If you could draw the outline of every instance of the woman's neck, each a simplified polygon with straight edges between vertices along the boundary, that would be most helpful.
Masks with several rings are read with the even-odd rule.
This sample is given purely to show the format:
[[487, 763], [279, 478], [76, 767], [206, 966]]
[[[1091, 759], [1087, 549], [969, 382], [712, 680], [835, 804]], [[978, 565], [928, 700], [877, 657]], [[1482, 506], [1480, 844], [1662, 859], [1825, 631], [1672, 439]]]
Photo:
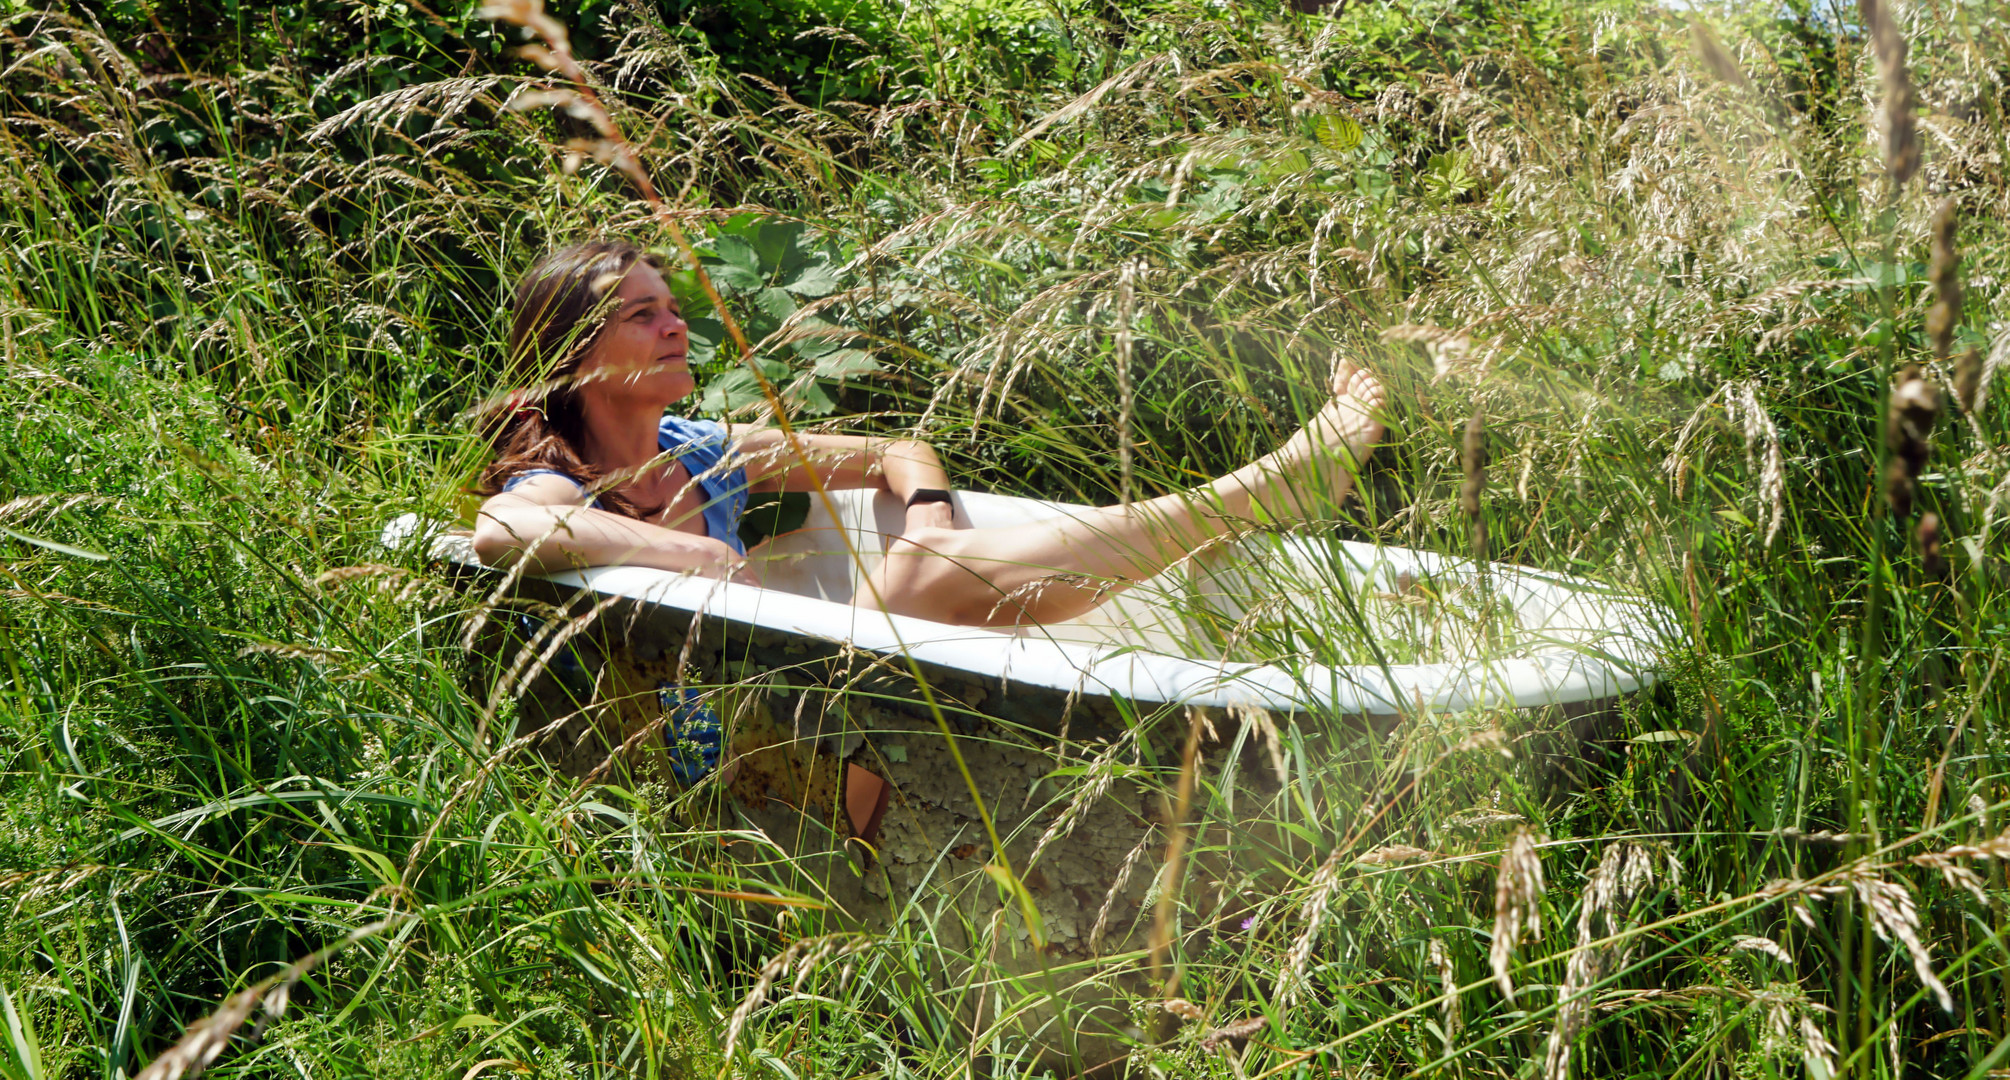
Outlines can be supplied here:
[[588, 399], [580, 403], [585, 423], [581, 449], [590, 463], [609, 472], [642, 466], [660, 455], [658, 428], [665, 408], [658, 403]]

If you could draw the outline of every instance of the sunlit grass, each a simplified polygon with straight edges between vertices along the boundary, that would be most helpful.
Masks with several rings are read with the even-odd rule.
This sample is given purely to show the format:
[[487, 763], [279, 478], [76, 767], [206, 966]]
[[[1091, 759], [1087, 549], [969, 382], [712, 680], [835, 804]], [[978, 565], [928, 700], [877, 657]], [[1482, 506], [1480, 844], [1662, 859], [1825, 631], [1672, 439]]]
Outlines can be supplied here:
[[[380, 921], [309, 974], [254, 1040], [255, 1011], [214, 1063], [213, 1074], [548, 1075], [1064, 1075], [1065, 1024], [1038, 1029], [1057, 989], [1095, 982], [1127, 1019], [1132, 1067], [1182, 1076], [1537, 1075], [1659, 1076], [1984, 1075], [2010, 1055], [2004, 936], [2003, 410], [1993, 403], [2005, 254], [2000, 14], [1939, 4], [1902, 13], [1927, 141], [1923, 174], [1891, 198], [1867, 103], [1884, 92], [1863, 43], [1820, 19], [1712, 14], [1726, 57], [1698, 51], [1685, 13], [1528, 7], [1519, 21], [1433, 3], [1305, 17], [1163, 5], [1127, 19], [1071, 9], [1069, 74], [1026, 88], [982, 39], [953, 54], [915, 22], [887, 104], [790, 107], [645, 29], [593, 72], [804, 423], [923, 431], [970, 487], [1095, 503], [1123, 497], [1122, 430], [1136, 494], [1185, 488], [1270, 450], [1317, 407], [1335, 354], [1363, 358], [1393, 389], [1392, 435], [1333, 536], [1466, 558], [1480, 545], [1461, 498], [1475, 413], [1487, 462], [1474, 493], [1486, 557], [1639, 593], [1680, 627], [1655, 689], [1600, 713], [1417, 714], [1370, 726], [1334, 717], [1144, 711], [1068, 743], [949, 710], [963, 753], [1021, 762], [1035, 781], [995, 807], [1012, 874], [953, 858], [896, 922], [822, 906], [861, 862], [810, 859], [808, 839], [756, 836], [714, 799], [618, 772], [584, 788], [510, 742], [518, 708], [463, 646], [468, 615], [488, 593], [375, 541], [389, 517], [462, 518], [481, 453], [462, 412], [496, 389], [498, 318], [510, 280], [554, 238], [599, 229], [670, 247], [618, 176], [567, 153], [551, 117], [501, 107], [528, 73], [410, 86], [342, 113], [289, 71], [138, 84], [126, 49], [70, 19], [10, 22], [0, 383], [0, 716], [10, 736], [1, 796], [0, 1075], [132, 1076], [231, 996]], [[1399, 662], [1471, 650], [1466, 630], [1396, 651], [1359, 633], [1418, 604], [1266, 581], [1249, 593], [1297, 595], [1282, 621], [1188, 612], [1196, 644], [1254, 660]], [[1098, 960], [1037, 960], [1013, 883], [1053, 879], [1069, 845], [1122, 822], [1133, 832], [1111, 863], [1133, 922], [1105, 927]], [[1943, 403], [1910, 518], [1883, 509], [1886, 385], [1906, 362], [1922, 362]], [[1927, 332], [1930, 213], [1954, 193], [1967, 294], [1944, 358]], [[1436, 598], [1482, 639], [1511, 635], [1482, 592]], [[827, 705], [863, 713], [908, 692], [862, 681]], [[723, 346], [711, 362], [720, 408], [750, 403]], [[1962, 353], [1976, 349], [1985, 390], [1971, 409], [1955, 403]], [[943, 907], [950, 892], [996, 919], [964, 926]], [[735, 690], [786, 725], [771, 691]]]

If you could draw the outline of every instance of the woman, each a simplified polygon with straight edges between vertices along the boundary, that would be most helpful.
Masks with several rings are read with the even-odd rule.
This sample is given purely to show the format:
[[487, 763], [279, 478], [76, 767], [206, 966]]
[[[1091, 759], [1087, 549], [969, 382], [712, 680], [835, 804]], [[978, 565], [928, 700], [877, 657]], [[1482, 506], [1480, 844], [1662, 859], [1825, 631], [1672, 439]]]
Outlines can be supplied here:
[[1061, 621], [1081, 615], [1118, 589], [1158, 572], [1240, 521], [1307, 517], [1300, 495], [1322, 489], [1337, 502], [1382, 433], [1383, 388], [1370, 374], [1350, 367], [1335, 374], [1336, 399], [1279, 450], [1200, 489], [1004, 529], [970, 529], [953, 517], [947, 476], [932, 448], [920, 441], [799, 433], [800, 460], [777, 429], [681, 419], [665, 411], [696, 389], [687, 361], [688, 328], [656, 262], [630, 244], [595, 240], [550, 254], [527, 274], [515, 292], [510, 350], [518, 393], [490, 430], [497, 457], [482, 475], [483, 503], [474, 536], [475, 553], [490, 566], [528, 557], [539, 572], [581, 565], [636, 564], [754, 583], [736, 529], [749, 492], [878, 486], [907, 505], [905, 526], [857, 599], [891, 612], [962, 625], [1005, 626]]

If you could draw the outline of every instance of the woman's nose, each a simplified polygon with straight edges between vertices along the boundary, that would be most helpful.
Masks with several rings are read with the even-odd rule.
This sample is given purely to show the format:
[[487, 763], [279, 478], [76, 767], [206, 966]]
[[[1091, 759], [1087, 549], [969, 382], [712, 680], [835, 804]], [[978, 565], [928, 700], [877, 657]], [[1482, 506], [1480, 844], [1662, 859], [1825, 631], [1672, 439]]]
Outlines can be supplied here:
[[688, 329], [688, 323], [678, 314], [673, 313], [664, 321], [661, 333], [666, 337], [673, 337], [685, 333]]

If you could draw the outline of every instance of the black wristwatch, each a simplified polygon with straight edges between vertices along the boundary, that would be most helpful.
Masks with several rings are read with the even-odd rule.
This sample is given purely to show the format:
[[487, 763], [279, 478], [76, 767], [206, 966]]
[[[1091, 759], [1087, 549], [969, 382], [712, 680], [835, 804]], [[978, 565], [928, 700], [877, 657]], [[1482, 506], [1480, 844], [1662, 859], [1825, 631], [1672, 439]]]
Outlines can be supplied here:
[[952, 503], [952, 496], [950, 491], [942, 489], [932, 489], [922, 488], [914, 491], [906, 502], [908, 508], [927, 503]]

